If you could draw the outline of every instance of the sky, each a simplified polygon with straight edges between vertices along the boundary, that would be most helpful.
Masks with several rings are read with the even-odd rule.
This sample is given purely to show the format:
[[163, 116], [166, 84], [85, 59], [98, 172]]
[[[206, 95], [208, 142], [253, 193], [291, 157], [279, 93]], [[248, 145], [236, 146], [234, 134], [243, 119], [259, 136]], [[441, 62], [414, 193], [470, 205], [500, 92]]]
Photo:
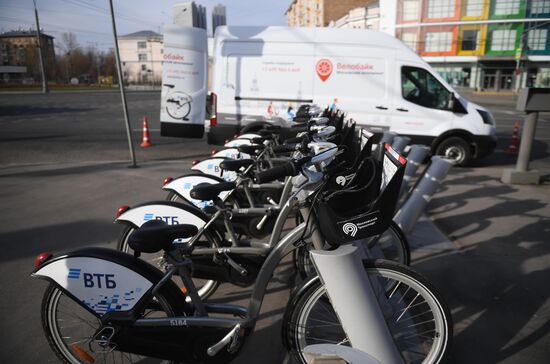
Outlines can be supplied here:
[[[60, 41], [62, 33], [69, 32], [74, 33], [80, 46], [85, 47], [96, 47], [102, 49], [108, 49], [114, 45], [111, 27], [108, 0], [36, 0], [40, 19], [40, 26], [45, 33], [53, 36]], [[161, 33], [163, 25], [172, 23], [172, 5], [187, 1], [167, 0], [113, 0], [118, 35], [123, 35], [142, 30], [151, 30]], [[284, 13], [292, 0], [197, 0], [196, 4], [205, 6], [207, 10], [207, 22], [210, 27], [211, 19], [210, 10], [217, 4], [226, 5], [227, 25], [286, 25], [286, 18]], [[33, 5], [33, 0], [0, 0], [0, 32], [13, 30], [35, 28]]]

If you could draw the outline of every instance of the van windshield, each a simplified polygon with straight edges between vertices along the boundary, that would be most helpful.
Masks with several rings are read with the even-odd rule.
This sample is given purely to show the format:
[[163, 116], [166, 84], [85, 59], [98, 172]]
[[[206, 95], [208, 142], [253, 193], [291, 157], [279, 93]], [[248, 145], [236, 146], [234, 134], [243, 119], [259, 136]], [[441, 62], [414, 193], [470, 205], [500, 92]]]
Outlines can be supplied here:
[[414, 67], [404, 66], [403, 65], [401, 74], [402, 84], [402, 95], [405, 100], [425, 107], [444, 110], [449, 110], [449, 102], [451, 99], [451, 93], [432, 75], [427, 71], [423, 69]]

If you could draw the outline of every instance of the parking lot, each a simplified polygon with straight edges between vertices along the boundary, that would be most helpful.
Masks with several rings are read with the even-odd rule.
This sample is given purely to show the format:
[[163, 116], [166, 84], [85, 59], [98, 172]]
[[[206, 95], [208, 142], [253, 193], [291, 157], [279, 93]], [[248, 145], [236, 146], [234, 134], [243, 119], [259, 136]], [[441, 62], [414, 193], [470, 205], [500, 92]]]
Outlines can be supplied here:
[[[78, 93], [26, 94], [0, 94], [0, 196], [2, 203], [0, 231], [0, 272], [2, 320], [0, 362], [8, 363], [57, 362], [41, 331], [40, 302], [45, 286], [44, 282], [29, 279], [35, 256], [42, 251], [57, 251], [91, 245], [114, 246], [123, 227], [112, 223], [117, 206], [166, 198], [160, 187], [163, 177], [183, 174], [191, 166], [191, 160], [206, 157], [212, 148], [205, 141], [159, 137], [159, 114], [160, 94], [156, 92], [132, 92], [127, 95], [139, 169], [129, 168], [129, 155], [119, 94], [115, 92]], [[505, 153], [511, 137], [514, 122], [521, 121], [523, 115], [515, 110], [515, 100], [512, 96], [467, 95], [469, 99], [489, 108], [496, 117], [499, 146], [493, 155], [475, 162], [470, 168], [454, 169], [442, 189], [431, 202], [427, 210], [430, 221], [421, 224], [410, 238], [414, 245], [413, 264], [443, 291], [452, 311], [455, 325], [455, 341], [451, 363], [547, 363], [550, 352], [550, 305], [547, 279], [550, 269], [550, 114], [540, 114], [531, 166], [543, 172], [543, 184], [539, 186], [508, 186], [499, 182], [501, 170], [515, 164], [515, 157]], [[292, 265], [286, 261], [273, 279], [254, 341], [249, 344], [239, 363], [280, 363], [286, 359], [280, 341], [280, 324], [290, 289], [294, 281]], [[244, 302], [251, 289], [236, 289], [226, 284], [216, 298], [222, 301]], [[153, 147], [144, 149], [139, 148], [143, 115], [148, 117]], [[442, 233], [444, 242], [433, 236], [434, 226]]]

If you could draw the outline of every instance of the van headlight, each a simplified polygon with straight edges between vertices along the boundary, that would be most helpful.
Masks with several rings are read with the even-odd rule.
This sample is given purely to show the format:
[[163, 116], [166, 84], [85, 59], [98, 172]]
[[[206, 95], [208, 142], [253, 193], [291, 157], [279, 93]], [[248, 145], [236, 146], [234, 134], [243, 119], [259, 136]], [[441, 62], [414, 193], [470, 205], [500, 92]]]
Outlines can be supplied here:
[[477, 109], [478, 112], [482, 118], [483, 122], [486, 124], [492, 125], [495, 126], [496, 124], [494, 119], [491, 113], [487, 111], [479, 109]]

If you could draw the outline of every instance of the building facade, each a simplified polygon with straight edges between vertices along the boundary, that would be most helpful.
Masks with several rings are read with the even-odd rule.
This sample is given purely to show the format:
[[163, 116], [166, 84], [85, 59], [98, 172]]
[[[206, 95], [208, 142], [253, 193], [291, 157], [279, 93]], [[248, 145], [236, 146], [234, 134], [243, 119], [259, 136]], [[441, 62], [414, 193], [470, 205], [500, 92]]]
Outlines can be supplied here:
[[163, 40], [162, 35], [152, 31], [140, 31], [135, 33], [130, 34], [119, 37], [118, 43], [119, 47], [121, 64], [122, 64], [124, 84], [160, 85], [162, 81]]
[[425, 59], [452, 85], [468, 87], [481, 90], [515, 90], [521, 87], [550, 87], [550, 0], [381, 0], [381, 30], [396, 36]]
[[215, 31], [218, 26], [222, 26], [226, 25], [227, 21], [226, 20], [227, 16], [226, 15], [226, 7], [223, 5], [218, 4], [212, 8], [212, 35], [215, 35]]
[[330, 22], [341, 18], [347, 14], [352, 9], [365, 6], [372, 2], [372, 0], [293, 0], [286, 12], [288, 26], [293, 27], [324, 27], [328, 26]]
[[379, 30], [380, 10], [379, 1], [375, 1], [366, 6], [357, 8], [351, 10], [345, 15], [343, 17], [329, 23], [329, 27], [344, 28], [351, 28], [364, 29]]
[[[0, 34], [0, 81], [5, 83], [16, 82], [36, 83], [40, 82], [42, 78], [41, 74], [36, 31], [32, 30], [26, 31], [11, 31]], [[45, 69], [48, 80], [55, 80], [55, 60], [54, 37], [41, 32], [41, 39]]]

